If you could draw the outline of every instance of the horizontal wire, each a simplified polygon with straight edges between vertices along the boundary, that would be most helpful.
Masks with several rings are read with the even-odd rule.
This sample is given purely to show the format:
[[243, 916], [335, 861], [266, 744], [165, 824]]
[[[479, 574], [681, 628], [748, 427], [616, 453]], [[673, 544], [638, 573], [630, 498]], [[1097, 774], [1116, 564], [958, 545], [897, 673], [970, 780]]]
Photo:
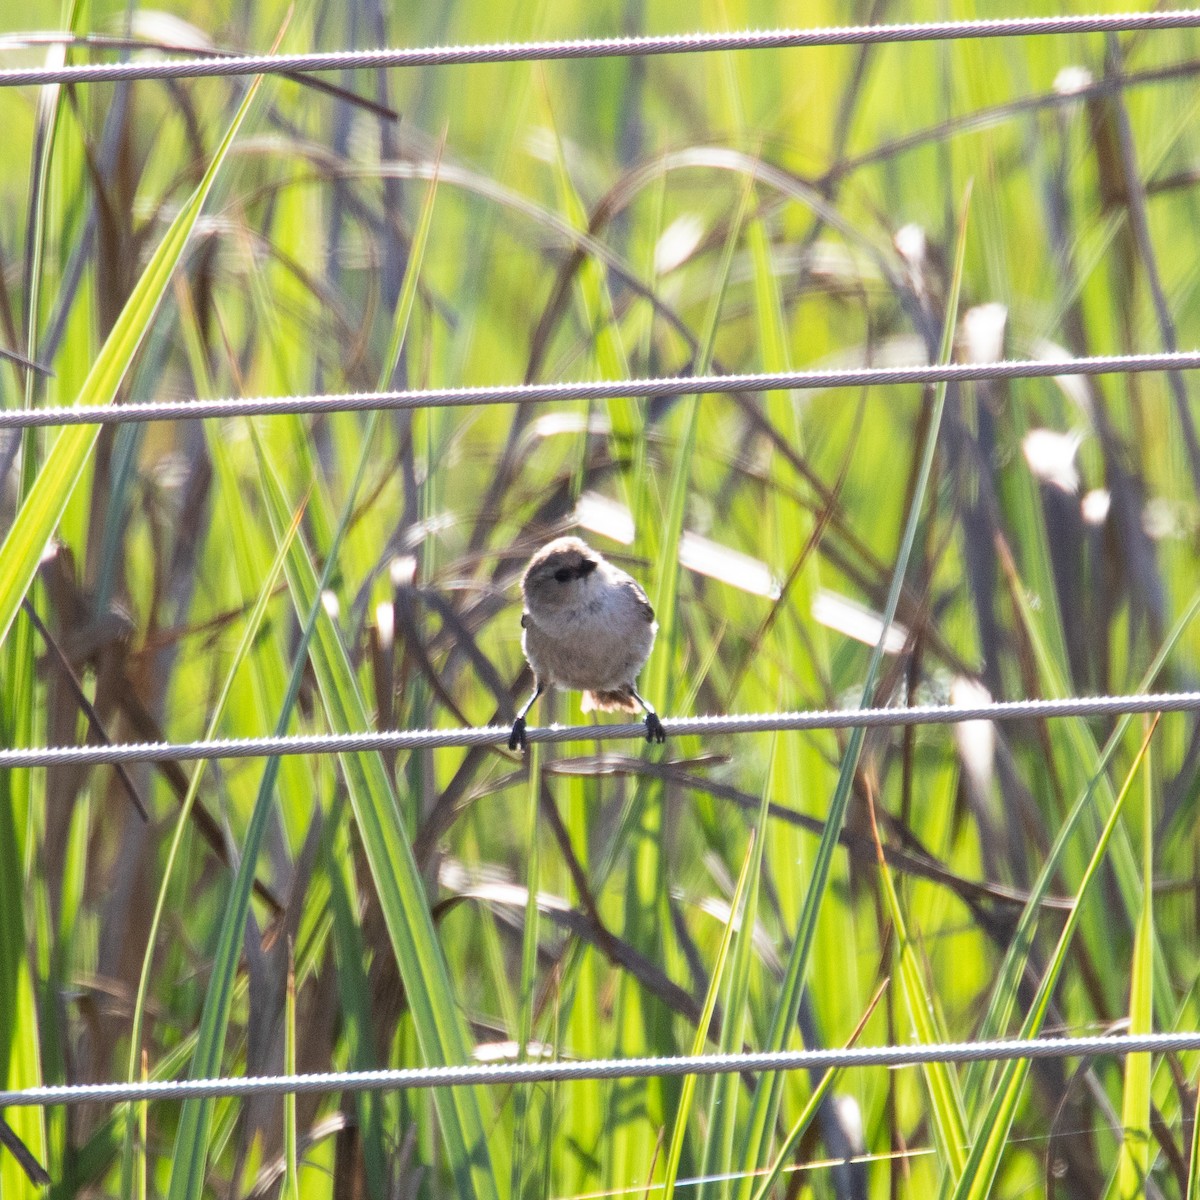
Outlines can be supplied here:
[[638, 379], [500, 385], [293, 396], [150, 401], [110, 406], [75, 406], [0, 409], [0, 429], [77, 425], [110, 425], [146, 421], [206, 419], [228, 417], [542, 403], [557, 401], [672, 397], [681, 395], [837, 388], [1135, 373], [1200, 369], [1200, 350], [1039, 360], [1008, 360], [1000, 362], [845, 368], [719, 375], [687, 375]]
[[954, 1063], [1126, 1055], [1141, 1052], [1158, 1053], [1200, 1050], [1200, 1032], [992, 1040], [974, 1042], [590, 1060], [489, 1064], [284, 1075], [46, 1086], [0, 1091], [0, 1108], [102, 1102], [135, 1102], [147, 1100], [370, 1091], [474, 1085], [532, 1083], [721, 1074], [783, 1070], [824, 1070], [874, 1066], [899, 1067], [933, 1063]]
[[0, 71], [0, 86], [250, 75], [533, 61], [636, 57], [702, 52], [921, 42], [1002, 37], [1194, 28], [1200, 25], [1200, 9], [1163, 12], [1044, 16], [849, 26], [609, 37], [597, 38], [285, 54], [253, 54], [206, 59], [165, 59], [153, 61], [71, 65], [54, 68], [8, 68]]
[[[674, 737], [781, 731], [809, 731], [860, 728], [881, 728], [1089, 716], [1200, 711], [1200, 691], [1007, 701], [968, 706], [941, 705], [785, 712], [662, 719], [665, 734]], [[255, 758], [279, 755], [329, 754], [506, 745], [511, 733], [509, 725], [450, 729], [393, 730], [201, 740], [178, 743], [125, 743], [0, 749], [0, 769]], [[647, 727], [639, 722], [622, 724], [536, 727], [526, 730], [526, 741], [551, 743], [592, 742], [645, 737]]]

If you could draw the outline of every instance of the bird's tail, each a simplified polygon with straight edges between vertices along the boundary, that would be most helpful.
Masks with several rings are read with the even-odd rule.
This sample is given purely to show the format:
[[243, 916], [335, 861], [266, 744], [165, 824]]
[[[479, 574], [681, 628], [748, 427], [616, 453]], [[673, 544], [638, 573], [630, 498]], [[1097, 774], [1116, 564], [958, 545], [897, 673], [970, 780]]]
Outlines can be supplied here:
[[581, 704], [582, 711], [587, 712], [595, 710], [602, 711], [624, 711], [635, 713], [639, 711], [639, 706], [630, 689], [626, 687], [621, 689], [584, 691]]

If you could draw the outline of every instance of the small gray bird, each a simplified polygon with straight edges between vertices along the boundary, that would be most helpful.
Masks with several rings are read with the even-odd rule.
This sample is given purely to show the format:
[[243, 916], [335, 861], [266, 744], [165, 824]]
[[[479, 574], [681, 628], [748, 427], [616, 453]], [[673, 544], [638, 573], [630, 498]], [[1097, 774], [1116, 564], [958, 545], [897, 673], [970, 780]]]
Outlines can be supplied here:
[[577, 537], [563, 537], [550, 542], [533, 556], [522, 579], [524, 605], [522, 646], [534, 673], [534, 691], [515, 720], [509, 741], [510, 750], [525, 747], [526, 715], [547, 685], [583, 691], [582, 710], [645, 712], [647, 741], [663, 743], [666, 734], [654, 708], [636, 691], [635, 678], [648, 658], [658, 627], [646, 593], [633, 577], [611, 564]]

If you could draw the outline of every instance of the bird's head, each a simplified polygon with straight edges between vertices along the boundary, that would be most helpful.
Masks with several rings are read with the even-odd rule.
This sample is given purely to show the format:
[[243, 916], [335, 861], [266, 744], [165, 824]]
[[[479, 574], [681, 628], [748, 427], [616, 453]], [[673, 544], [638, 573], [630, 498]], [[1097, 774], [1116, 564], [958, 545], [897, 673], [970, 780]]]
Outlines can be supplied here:
[[585, 592], [594, 573], [604, 560], [577, 537], [563, 537], [549, 543], [534, 555], [522, 579], [522, 587], [526, 606], [533, 615], [550, 614], [575, 606]]

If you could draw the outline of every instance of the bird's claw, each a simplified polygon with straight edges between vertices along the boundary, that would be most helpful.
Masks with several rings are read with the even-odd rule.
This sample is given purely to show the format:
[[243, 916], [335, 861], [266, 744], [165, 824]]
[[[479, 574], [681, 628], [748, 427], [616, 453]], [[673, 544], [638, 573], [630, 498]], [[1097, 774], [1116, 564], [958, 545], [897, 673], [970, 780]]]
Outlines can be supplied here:
[[663, 744], [666, 739], [665, 729], [656, 713], [648, 713], [645, 720], [647, 742], [652, 743]]
[[508, 748], [511, 750], [524, 750], [527, 744], [526, 737], [526, 720], [522, 717], [518, 717], [514, 721], [508, 742]]

